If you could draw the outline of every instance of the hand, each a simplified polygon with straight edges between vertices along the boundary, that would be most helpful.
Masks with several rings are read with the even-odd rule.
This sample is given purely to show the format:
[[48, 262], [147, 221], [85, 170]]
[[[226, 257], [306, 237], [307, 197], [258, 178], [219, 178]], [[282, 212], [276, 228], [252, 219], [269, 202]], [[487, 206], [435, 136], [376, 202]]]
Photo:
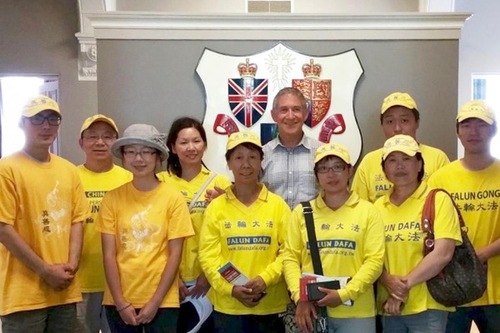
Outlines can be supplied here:
[[[135, 308], [131, 305], [120, 311], [118, 313], [125, 324], [134, 326], [138, 326], [139, 324], [137, 320], [137, 316]], [[117, 309], [124, 308], [122, 307], [127, 305], [125, 304], [120, 307], [117, 306]]]
[[225, 193], [225, 190], [219, 187], [216, 186], [215, 185], [213, 189], [207, 189], [205, 195], [205, 201], [207, 205], [214, 199], [221, 195]]
[[402, 277], [394, 275], [387, 274], [386, 278], [384, 279], [383, 284], [387, 289], [390, 295], [394, 298], [402, 301], [408, 296], [409, 290], [408, 284], [406, 279]]
[[317, 287], [319, 291], [325, 294], [325, 296], [317, 302], [317, 305], [322, 307], [325, 306], [336, 307], [342, 304], [343, 303], [339, 295], [338, 290], [325, 288], [321, 287]]
[[295, 321], [297, 326], [302, 333], [309, 333], [313, 331], [314, 325], [314, 321], [317, 317], [316, 309], [313, 303], [306, 301], [298, 301], [295, 316]]
[[232, 297], [236, 298], [240, 302], [247, 307], [252, 307], [256, 306], [259, 302], [254, 301], [255, 297], [251, 289], [247, 288], [243, 286], [233, 286], [232, 293]]
[[79, 264], [77, 263], [73, 263], [69, 262], [65, 265], [67, 265], [67, 269], [69, 273], [75, 275], [79, 268]]
[[256, 299], [261, 298], [263, 293], [265, 293], [266, 287], [267, 287], [265, 282], [260, 276], [256, 276], [256, 277], [247, 282], [247, 283], [243, 286], [252, 290], [252, 294], [254, 295]]
[[179, 289], [179, 295], [180, 301], [182, 301], [190, 294], [190, 290], [188, 288], [183, 282], [183, 281], [179, 279], [178, 281]]
[[401, 313], [401, 309], [403, 308], [404, 304], [402, 301], [393, 297], [389, 297], [385, 303], [383, 305], [383, 309], [385, 313], [392, 315], [400, 315]]
[[42, 279], [54, 289], [60, 291], [65, 289], [69, 287], [73, 280], [75, 275], [72, 272], [72, 268], [67, 264], [48, 264], [45, 268], [41, 275]]
[[194, 287], [189, 290], [189, 295], [193, 297], [193, 298], [197, 298], [205, 296], [210, 288], [210, 285], [207, 279], [204, 274], [205, 273], [201, 273], [196, 280], [196, 285], [195, 283]]
[[146, 324], [151, 322], [154, 318], [157, 313], [159, 306], [159, 304], [150, 300], [142, 307], [139, 313], [136, 318], [137, 322], [137, 324]]
[[476, 254], [479, 259], [481, 263], [486, 264], [489, 258], [490, 257], [486, 248], [484, 247], [482, 248], [476, 249]]

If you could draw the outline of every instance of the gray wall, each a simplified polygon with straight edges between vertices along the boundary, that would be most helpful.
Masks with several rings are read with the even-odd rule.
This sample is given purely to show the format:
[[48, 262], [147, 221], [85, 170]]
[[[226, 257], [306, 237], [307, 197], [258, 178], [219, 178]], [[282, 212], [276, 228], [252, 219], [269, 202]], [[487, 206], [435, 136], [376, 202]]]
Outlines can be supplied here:
[[[77, 1], [59, 0], [32, 1], [28, 0], [0, 0], [0, 75], [11, 74], [57, 74], [60, 78], [61, 105], [63, 112], [63, 124], [61, 128], [61, 154], [75, 163], [81, 163], [83, 155], [77, 144], [78, 132], [83, 120], [98, 111], [115, 117], [122, 129], [129, 124], [142, 121], [156, 124], [160, 130], [166, 131], [173, 118], [187, 114], [202, 118], [204, 110], [204, 90], [194, 71], [204, 47], [220, 52], [236, 55], [250, 54], [270, 48], [277, 42], [243, 41], [130, 41], [98, 40], [98, 82], [77, 81], [77, 61], [78, 43], [74, 35], [78, 30]], [[394, 90], [408, 91], [414, 96], [422, 113], [422, 120], [419, 136], [420, 141], [440, 147], [453, 159], [456, 155], [456, 143], [453, 125], [453, 119], [457, 109], [458, 63], [458, 40], [443, 41], [330, 41], [318, 42], [296, 41], [284, 43], [299, 52], [320, 55], [334, 54], [355, 48], [359, 56], [365, 72], [358, 85], [354, 103], [357, 117], [364, 139], [363, 154], [378, 147], [385, 141], [378, 122], [378, 111], [383, 97]]]
[[[363, 137], [363, 154], [381, 146], [384, 140], [379, 121], [379, 111], [383, 97], [394, 91], [407, 91], [416, 99], [422, 118], [418, 138], [421, 142], [442, 148], [453, 160], [456, 156], [456, 143], [454, 121], [457, 105], [458, 65], [458, 40], [430, 41], [288, 41], [283, 43], [298, 52], [313, 55], [326, 55], [339, 53], [354, 48], [357, 52], [364, 70], [364, 74], [358, 84], [354, 103], [355, 111]], [[205, 107], [204, 100], [204, 89], [194, 70], [205, 47], [218, 52], [234, 55], [246, 55], [269, 49], [277, 43], [272, 41], [150, 41], [98, 40], [99, 64], [98, 98], [100, 111], [115, 117], [122, 129], [132, 123], [143, 122], [155, 124], [160, 131], [167, 131], [173, 119], [183, 115], [190, 115], [202, 119]]]
[[82, 122], [87, 116], [97, 113], [97, 82], [88, 82], [78, 81], [77, 72], [77, 53], [79, 48], [75, 33], [79, 30], [78, 23], [77, 2], [68, 0], [45, 0], [41, 1], [23, 0], [0, 0], [0, 75], [17, 74], [35, 75], [52, 74], [59, 75], [60, 85], [60, 102], [63, 115], [63, 121], [60, 131], [61, 154], [76, 163], [81, 163], [83, 155], [80, 151], [77, 139]]

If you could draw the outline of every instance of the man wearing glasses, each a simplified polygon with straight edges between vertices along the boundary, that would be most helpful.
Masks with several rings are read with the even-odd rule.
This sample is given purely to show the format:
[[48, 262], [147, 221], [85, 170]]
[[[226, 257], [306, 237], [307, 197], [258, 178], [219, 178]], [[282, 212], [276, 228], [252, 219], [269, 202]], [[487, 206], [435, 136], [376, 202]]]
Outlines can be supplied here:
[[49, 149], [56, 138], [61, 120], [61, 114], [58, 104], [53, 100], [45, 96], [39, 96], [32, 99], [23, 107], [20, 125], [25, 134], [26, 142], [22, 150], [0, 160], [0, 244], [0, 286], [2, 293], [0, 300], [0, 313], [3, 333], [22, 332], [73, 332], [76, 315], [76, 303], [82, 299], [79, 287], [75, 280], [75, 275], [79, 267], [82, 243], [82, 222], [89, 217], [87, 205], [77, 170], [71, 163], [56, 155], [51, 154]]
[[80, 267], [78, 275], [82, 293], [83, 301], [77, 304], [77, 328], [74, 332], [97, 333], [108, 333], [109, 329], [102, 305], [105, 281], [101, 241], [101, 235], [95, 228], [102, 199], [106, 192], [132, 180], [132, 176], [130, 172], [114, 164], [110, 149], [118, 136], [118, 129], [114, 121], [105, 115], [97, 114], [86, 119], [81, 127], [79, 144], [85, 155], [85, 163], [78, 166], [78, 169], [91, 214], [83, 223], [84, 239]]

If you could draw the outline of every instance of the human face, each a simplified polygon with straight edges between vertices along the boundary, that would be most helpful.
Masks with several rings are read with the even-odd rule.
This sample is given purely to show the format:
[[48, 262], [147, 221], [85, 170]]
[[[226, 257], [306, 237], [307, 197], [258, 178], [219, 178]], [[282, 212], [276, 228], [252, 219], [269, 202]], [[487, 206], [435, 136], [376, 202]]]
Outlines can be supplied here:
[[133, 173], [134, 177], [154, 176], [157, 164], [161, 162], [160, 157], [157, 151], [153, 148], [142, 145], [127, 145], [122, 148], [123, 163], [124, 167], [128, 170]]
[[234, 177], [235, 183], [239, 183], [254, 184], [258, 182], [259, 177], [261, 169], [261, 164], [262, 160], [259, 151], [255, 149], [250, 149], [242, 145], [237, 145], [233, 150], [227, 162], [229, 168], [232, 172]]
[[401, 106], [393, 106], [386, 111], [383, 115], [382, 124], [382, 128], [386, 139], [390, 138], [398, 134], [403, 134], [408, 135], [416, 139], [416, 132], [419, 126], [419, 123], [416, 119], [413, 111], [405, 107]]
[[495, 134], [495, 127], [492, 125], [490, 125], [482, 120], [477, 118], [469, 118], [459, 123], [457, 131], [458, 137], [464, 147], [466, 153], [489, 153], [490, 149], [490, 144], [491, 140]]
[[[42, 123], [38, 125], [35, 125], [32, 123], [30, 118], [24, 117], [22, 120], [22, 126], [24, 130], [26, 139], [26, 146], [35, 148], [48, 149], [52, 144], [56, 138], [59, 127], [59, 125], [50, 125], [48, 119], [44, 119]], [[34, 116], [38, 118], [55, 118], [60, 116], [57, 112], [50, 110], [46, 110], [41, 112]]]
[[352, 167], [336, 156], [327, 156], [319, 161], [316, 165], [315, 168], [316, 173], [319, 184], [326, 194], [338, 194], [347, 192], [348, 181], [352, 173]]
[[400, 186], [411, 185], [417, 186], [419, 182], [418, 179], [418, 174], [422, 168], [422, 161], [418, 160], [416, 156], [409, 156], [401, 152], [396, 151], [389, 154], [386, 159], [384, 163], [384, 171], [387, 178], [392, 183], [396, 186]]
[[207, 147], [206, 142], [204, 142], [198, 130], [193, 127], [181, 129], [178, 134], [174, 144], [172, 147], [172, 152], [178, 156], [181, 166], [186, 166], [193, 165], [197, 166], [201, 165], [201, 161], [204, 153]]
[[88, 129], [83, 132], [82, 137], [79, 141], [80, 146], [86, 156], [86, 161], [112, 160], [111, 148], [112, 144], [116, 141], [117, 135], [113, 127], [107, 123], [100, 121], [96, 121]]
[[276, 107], [271, 111], [272, 119], [276, 122], [280, 136], [298, 138], [302, 137], [302, 127], [308, 116], [308, 112], [306, 108], [304, 108], [299, 97], [292, 94], [284, 94], [277, 99]]

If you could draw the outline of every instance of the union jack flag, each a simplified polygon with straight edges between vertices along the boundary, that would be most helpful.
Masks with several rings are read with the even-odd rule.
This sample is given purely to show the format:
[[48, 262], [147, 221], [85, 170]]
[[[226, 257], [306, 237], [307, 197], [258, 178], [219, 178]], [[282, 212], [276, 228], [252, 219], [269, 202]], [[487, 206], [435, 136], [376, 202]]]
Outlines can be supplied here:
[[240, 78], [235, 78], [233, 79], [228, 79], [228, 99], [231, 110], [234, 115], [239, 122], [248, 128], [255, 124], [262, 116], [265, 112], [268, 96], [268, 79]]

